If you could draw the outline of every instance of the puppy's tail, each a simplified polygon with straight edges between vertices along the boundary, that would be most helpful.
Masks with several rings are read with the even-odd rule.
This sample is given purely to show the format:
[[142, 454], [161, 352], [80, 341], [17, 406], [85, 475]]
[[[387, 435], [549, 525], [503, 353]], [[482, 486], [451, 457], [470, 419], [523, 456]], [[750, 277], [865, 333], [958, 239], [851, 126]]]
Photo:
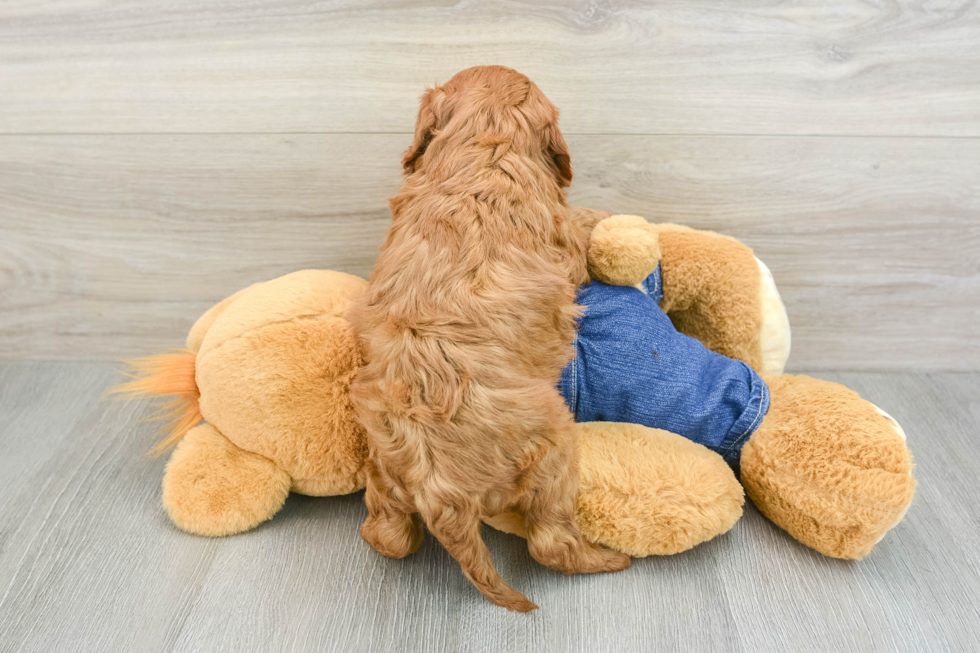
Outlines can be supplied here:
[[171, 400], [161, 403], [157, 411], [149, 416], [147, 420], [170, 420], [161, 430], [167, 435], [148, 454], [152, 456], [158, 455], [175, 446], [189, 430], [202, 421], [199, 401], [200, 392], [196, 383], [196, 353], [189, 350], [177, 350], [171, 353], [151, 356], [124, 361], [129, 368], [127, 374], [132, 380], [109, 389], [109, 393], [121, 395], [126, 398], [161, 397], [173, 396]]
[[516, 612], [527, 612], [539, 608], [505, 581], [496, 570], [488, 550], [480, 535], [481, 521], [475, 506], [458, 507], [442, 505], [435, 508], [421, 509], [422, 516], [430, 531], [459, 563], [464, 574], [486, 598], [495, 604]]

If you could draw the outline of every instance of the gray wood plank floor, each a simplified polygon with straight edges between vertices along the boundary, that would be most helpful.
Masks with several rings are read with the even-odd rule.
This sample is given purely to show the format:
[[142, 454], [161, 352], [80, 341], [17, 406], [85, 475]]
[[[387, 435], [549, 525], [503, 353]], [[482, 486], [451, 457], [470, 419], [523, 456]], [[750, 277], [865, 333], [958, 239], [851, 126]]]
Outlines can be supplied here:
[[864, 562], [827, 559], [797, 544], [751, 509], [729, 534], [678, 556], [637, 560], [630, 571], [612, 576], [567, 578], [534, 564], [521, 540], [487, 530], [487, 541], [503, 574], [542, 606], [539, 612], [521, 617], [493, 607], [479, 596], [441, 547], [429, 537], [418, 553], [403, 561], [384, 560], [361, 541], [356, 530], [365, 513], [360, 495], [330, 498], [291, 497], [276, 519], [251, 533], [215, 541], [189, 536], [173, 527], [160, 507], [160, 483], [164, 462], [141, 456], [154, 440], [154, 426], [138, 421], [148, 413], [146, 404], [101, 401], [102, 390], [117, 379], [111, 363], [0, 363], [0, 651], [253, 651], [492, 651], [515, 650], [593, 651], [976, 650], [980, 647], [980, 508], [977, 497], [980, 457], [976, 444], [980, 419], [980, 373], [839, 373], [820, 376], [848, 384], [893, 414], [904, 425], [916, 456], [919, 493], [907, 517]]

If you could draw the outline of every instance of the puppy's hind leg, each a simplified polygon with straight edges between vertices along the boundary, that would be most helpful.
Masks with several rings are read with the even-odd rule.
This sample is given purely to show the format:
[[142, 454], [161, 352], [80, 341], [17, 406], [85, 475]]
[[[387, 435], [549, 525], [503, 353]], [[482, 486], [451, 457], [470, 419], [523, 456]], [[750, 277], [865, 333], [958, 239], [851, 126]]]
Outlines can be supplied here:
[[475, 506], [456, 507], [443, 504], [427, 508], [421, 506], [422, 514], [429, 529], [454, 559], [459, 562], [464, 574], [485, 597], [495, 604], [516, 612], [528, 612], [538, 607], [506, 582], [497, 571], [480, 533], [482, 523]]
[[399, 559], [417, 551], [422, 541], [424, 534], [420, 517], [403, 501], [397, 499], [390, 484], [369, 455], [365, 463], [367, 473], [365, 501], [370, 513], [360, 529], [361, 536], [378, 552], [388, 557]]
[[560, 396], [556, 391], [555, 398], [561, 405], [555, 406], [553, 423], [555, 431], [550, 439], [554, 444], [528, 473], [528, 486], [521, 503], [526, 516], [529, 553], [539, 563], [567, 574], [611, 572], [623, 570], [630, 567], [630, 557], [624, 553], [603, 547], [585, 540], [575, 520], [575, 511], [578, 487], [578, 430]]

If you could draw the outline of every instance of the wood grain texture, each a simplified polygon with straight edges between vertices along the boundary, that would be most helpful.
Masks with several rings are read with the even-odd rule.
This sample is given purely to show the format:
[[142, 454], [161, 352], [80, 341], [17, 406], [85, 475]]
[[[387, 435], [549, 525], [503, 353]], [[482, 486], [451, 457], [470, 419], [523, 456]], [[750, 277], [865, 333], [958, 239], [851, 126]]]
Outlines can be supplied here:
[[[389, 220], [385, 198], [398, 190], [400, 153], [411, 139], [407, 135], [319, 135], [0, 136], [0, 358], [99, 359], [138, 355], [181, 344], [191, 322], [212, 304], [248, 284], [311, 266], [368, 275]], [[720, 231], [744, 240], [771, 267], [795, 328], [791, 366], [796, 369], [980, 369], [976, 308], [980, 300], [980, 139], [637, 136], [569, 136], [576, 176], [570, 195], [574, 203]]]
[[530, 616], [512, 615], [487, 603], [469, 584], [442, 548], [428, 537], [418, 553], [400, 562], [381, 558], [358, 537], [357, 528], [366, 513], [360, 494], [329, 498], [291, 497], [276, 519], [248, 534], [221, 539], [200, 539], [175, 530], [159, 506], [163, 461], [141, 457], [155, 439], [152, 426], [136, 421], [148, 413], [146, 405], [97, 401], [101, 389], [118, 379], [109, 365], [85, 363], [0, 363], [0, 651], [266, 651], [582, 651], [716, 650], [757, 652], [794, 650], [951, 651], [978, 650], [980, 627], [980, 509], [974, 497], [980, 457], [974, 440], [980, 424], [980, 374], [828, 374], [823, 377], [846, 383], [894, 415], [903, 424], [916, 457], [919, 492], [905, 520], [861, 563], [828, 559], [796, 543], [750, 507], [731, 533], [677, 556], [639, 560], [623, 574], [570, 578], [548, 571], [530, 560], [524, 541], [486, 529], [486, 540], [503, 574], [543, 608]]
[[0, 133], [124, 132], [410, 132], [421, 88], [471, 65], [493, 63], [515, 66], [535, 79], [563, 111], [567, 133], [620, 133], [895, 134], [980, 136], [980, 48], [976, 48], [980, 8], [974, 0], [934, 2], [898, 0], [807, 2], [692, 0], [681, 2], [558, 0], [551, 2], [286, 0], [220, 1], [201, 3], [131, 0], [113, 2], [6, 0], [0, 10]]
[[[250, 283], [312, 266], [368, 275], [389, 219], [385, 200], [399, 185], [399, 163], [423, 87], [473, 64], [500, 63], [525, 71], [561, 107], [576, 169], [573, 202], [732, 234], [752, 246], [774, 271], [794, 327], [793, 369], [980, 369], [980, 47], [980, 4], [974, 0], [779, 2], [557, 0], [549, 3], [380, 0], [267, 0], [176, 3], [159, 0], [8, 0], [0, 4], [0, 359], [105, 360], [181, 345], [191, 322], [212, 303]], [[119, 379], [106, 363], [0, 362], [0, 651], [477, 651], [820, 650], [980, 650], [980, 512], [975, 489], [980, 470], [980, 373], [824, 373], [860, 391], [903, 423], [916, 457], [919, 493], [905, 521], [862, 563], [831, 560], [802, 547], [751, 508], [731, 533], [676, 557], [640, 560], [625, 574], [568, 579], [535, 565], [521, 540], [487, 530], [486, 539], [502, 573], [544, 608], [524, 618], [492, 607], [475, 592], [442, 548], [428, 538], [419, 553], [399, 563], [378, 557], [356, 534], [365, 512], [360, 495], [322, 499], [292, 496], [274, 521], [248, 534], [220, 540], [199, 539], [176, 531], [159, 506], [163, 461], [141, 457], [155, 440], [146, 405], [99, 401], [103, 388]]]

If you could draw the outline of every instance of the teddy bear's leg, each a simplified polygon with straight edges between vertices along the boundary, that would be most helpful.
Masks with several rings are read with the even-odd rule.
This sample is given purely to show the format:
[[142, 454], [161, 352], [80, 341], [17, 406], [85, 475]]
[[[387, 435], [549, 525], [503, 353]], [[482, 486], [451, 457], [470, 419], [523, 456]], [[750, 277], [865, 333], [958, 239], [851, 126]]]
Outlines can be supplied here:
[[[606, 422], [580, 423], [580, 469], [576, 520], [585, 538], [636, 557], [679, 553], [728, 531], [742, 515], [744, 490], [723, 458], [705, 447], [675, 434], [634, 424]], [[508, 510], [485, 520], [492, 528], [527, 538], [527, 529], [523, 514], [515, 510]]]
[[291, 482], [289, 475], [265, 457], [240, 449], [209, 424], [203, 424], [190, 430], [179, 444], [168, 463], [163, 481], [163, 504], [174, 523], [181, 529], [194, 534], [208, 536], [223, 536], [244, 532], [271, 518], [282, 506], [288, 494]]
[[743, 448], [741, 459], [741, 479], [749, 497], [767, 517], [790, 533], [794, 538], [826, 555], [857, 560], [868, 554], [885, 533], [900, 522], [914, 495], [916, 482], [912, 475], [912, 457], [906, 445], [904, 433], [895, 420], [851, 390], [839, 384], [795, 375], [765, 376], [771, 392], [770, 412]]

